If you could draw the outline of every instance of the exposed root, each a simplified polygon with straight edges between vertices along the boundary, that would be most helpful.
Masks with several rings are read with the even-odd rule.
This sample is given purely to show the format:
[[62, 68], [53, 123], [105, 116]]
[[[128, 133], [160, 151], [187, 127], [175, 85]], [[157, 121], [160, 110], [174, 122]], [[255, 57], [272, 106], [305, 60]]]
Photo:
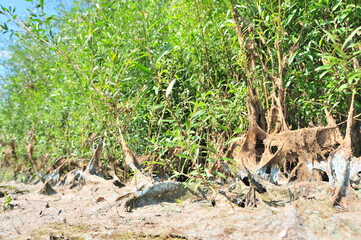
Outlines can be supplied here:
[[128, 166], [134, 173], [133, 180], [132, 178], [131, 184], [136, 190], [125, 194], [116, 200], [124, 200], [125, 204], [124, 205], [127, 211], [130, 211], [131, 209], [163, 201], [169, 201], [174, 200], [178, 198], [186, 193], [186, 191], [183, 184], [178, 182], [173, 181], [169, 181], [155, 182], [151, 177], [146, 175], [140, 165], [136, 155], [128, 146], [124, 139], [123, 134], [120, 128], [118, 126], [119, 136], [119, 141], [122, 146], [125, 156], [125, 161]]
[[[116, 199], [116, 201], [124, 202], [124, 205], [127, 210], [163, 201], [173, 201], [186, 193], [187, 191], [183, 184], [175, 181], [169, 181], [155, 182], [151, 177], [146, 175], [141, 167], [135, 154], [128, 146], [124, 139], [122, 132], [119, 127], [119, 141], [123, 149], [125, 156], [125, 163], [134, 173], [133, 179], [127, 187], [129, 191]], [[118, 187], [123, 187], [125, 186], [116, 175], [113, 168], [113, 181], [106, 180], [99, 165], [100, 160], [103, 149], [103, 141], [100, 141], [91, 160], [84, 171], [80, 169], [75, 169], [69, 172], [61, 179], [60, 176], [60, 170], [68, 160], [64, 159], [54, 171], [50, 174], [46, 175], [46, 182], [40, 192], [47, 195], [56, 193], [56, 191], [52, 189], [51, 184], [55, 185], [66, 186], [70, 188], [81, 187], [88, 183], [93, 183], [97, 184], [102, 183], [106, 185], [114, 185]]]
[[93, 156], [85, 171], [89, 172], [89, 174], [96, 175], [101, 175], [102, 177], [103, 173], [100, 171], [99, 170], [99, 164], [100, 158], [102, 154], [103, 148], [103, 141], [101, 140], [97, 147]]
[[156, 183], [145, 189], [140, 191], [137, 191], [130, 195], [127, 195], [127, 199], [125, 203], [125, 208], [129, 211], [134, 208], [141, 207], [146, 205], [158, 203], [164, 201], [173, 201], [178, 198], [186, 194], [187, 190], [182, 183], [171, 181], [162, 182]]
[[74, 169], [65, 175], [63, 179], [60, 183], [61, 186], [69, 186], [69, 188], [73, 188], [79, 186], [81, 186], [85, 185], [86, 179], [85, 175], [83, 171], [78, 169]]
[[328, 172], [329, 174], [331, 187], [335, 190], [332, 200], [334, 206], [341, 206], [342, 208], [341, 202], [342, 198], [346, 196], [347, 190], [351, 179], [359, 178], [359, 174], [361, 171], [361, 164], [357, 160], [359, 159], [353, 157], [353, 153], [352, 148], [353, 145], [351, 132], [353, 127], [354, 103], [355, 93], [353, 93], [347, 120], [346, 132], [345, 137], [342, 143], [330, 156], [328, 160], [329, 165]]
[[29, 142], [27, 146], [26, 145], [26, 149], [28, 156], [27, 156], [29, 163], [30, 161], [33, 167], [36, 172], [39, 172], [38, 166], [34, 160], [33, 153], [34, 153], [35, 139], [35, 135], [34, 128], [32, 128], [29, 133]]
[[245, 206], [252, 208], [258, 207], [257, 206], [257, 204], [258, 200], [256, 194], [255, 187], [251, 183], [249, 191], [246, 195], [245, 198]]

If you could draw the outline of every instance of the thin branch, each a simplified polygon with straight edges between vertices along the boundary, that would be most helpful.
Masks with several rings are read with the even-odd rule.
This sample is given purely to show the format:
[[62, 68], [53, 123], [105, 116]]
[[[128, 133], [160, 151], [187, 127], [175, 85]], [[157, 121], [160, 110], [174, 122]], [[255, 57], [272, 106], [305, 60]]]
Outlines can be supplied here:
[[288, 55], [289, 56], [285, 55], [284, 54], [282, 61], [283, 66], [285, 66], [288, 59], [288, 57], [292, 56], [295, 52], [297, 49], [298, 48], [301, 37], [304, 31], [304, 25], [302, 25], [302, 28], [300, 33], [296, 41], [290, 49]]

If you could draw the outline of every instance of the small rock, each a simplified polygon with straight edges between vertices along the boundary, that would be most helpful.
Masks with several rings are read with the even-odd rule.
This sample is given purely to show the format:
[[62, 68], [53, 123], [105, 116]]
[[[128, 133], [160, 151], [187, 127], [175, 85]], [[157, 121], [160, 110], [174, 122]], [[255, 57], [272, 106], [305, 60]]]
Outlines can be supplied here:
[[105, 201], [107, 200], [103, 197], [99, 197], [96, 201], [96, 203], [103, 202], [101, 201]]
[[118, 180], [114, 180], [113, 183], [114, 185], [120, 188], [124, 187], [126, 185], [122, 183]]

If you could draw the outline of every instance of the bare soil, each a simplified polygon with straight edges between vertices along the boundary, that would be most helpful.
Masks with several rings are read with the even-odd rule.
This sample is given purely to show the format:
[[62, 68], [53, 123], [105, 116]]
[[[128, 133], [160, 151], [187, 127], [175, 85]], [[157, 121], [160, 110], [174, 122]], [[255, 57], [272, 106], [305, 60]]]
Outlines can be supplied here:
[[[332, 205], [327, 182], [298, 183], [285, 187], [280, 186], [268, 187], [268, 192], [258, 196], [257, 208], [243, 208], [230, 202], [221, 193], [213, 196], [212, 200], [203, 200], [191, 195], [186, 196], [173, 202], [161, 202], [134, 209], [129, 213], [116, 199], [127, 191], [126, 187], [120, 188], [107, 184], [99, 183], [88, 183], [81, 188], [54, 188], [58, 192], [50, 196], [39, 194], [42, 184], [34, 185], [29, 185], [13, 182], [2, 182], [0, 192], [6, 192], [12, 199], [13, 209], [3, 210], [5, 197], [0, 198], [0, 239], [361, 239], [361, 202], [358, 196], [358, 192], [352, 192], [343, 201], [344, 209], [335, 209]], [[238, 189], [238, 194], [247, 191], [247, 187], [241, 185]], [[6, 185], [16, 187], [11, 189], [2, 187]], [[237, 194], [227, 192], [228, 195]]]

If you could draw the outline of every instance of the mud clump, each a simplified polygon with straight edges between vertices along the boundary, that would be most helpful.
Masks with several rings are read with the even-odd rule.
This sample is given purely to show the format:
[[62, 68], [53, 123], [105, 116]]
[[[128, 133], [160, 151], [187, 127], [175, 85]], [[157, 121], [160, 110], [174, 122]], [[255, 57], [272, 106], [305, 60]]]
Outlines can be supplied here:
[[53, 195], [58, 193], [54, 190], [49, 182], [46, 182], [41, 189], [40, 188], [39, 194], [46, 195]]

